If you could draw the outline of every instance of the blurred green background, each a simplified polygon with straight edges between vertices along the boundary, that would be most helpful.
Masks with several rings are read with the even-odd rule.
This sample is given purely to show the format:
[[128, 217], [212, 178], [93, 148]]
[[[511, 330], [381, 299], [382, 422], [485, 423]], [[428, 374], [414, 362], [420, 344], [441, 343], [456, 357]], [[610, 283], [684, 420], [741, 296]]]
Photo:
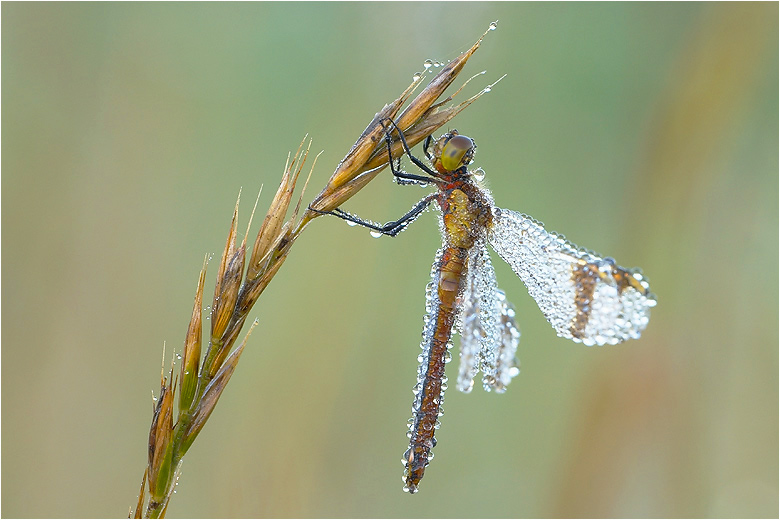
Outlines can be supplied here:
[[[450, 124], [479, 143], [475, 166], [483, 166], [498, 205], [528, 213], [577, 243], [644, 270], [659, 301], [643, 339], [619, 346], [586, 348], [556, 337], [516, 276], [497, 258], [498, 279], [519, 312], [522, 372], [504, 395], [448, 392], [434, 459], [416, 497], [402, 493], [401, 474], [428, 274], [439, 240], [435, 216], [427, 213], [397, 239], [378, 239], [335, 219], [318, 219], [308, 228], [251, 314], [261, 318], [228, 390], [187, 457], [169, 517], [778, 517], [778, 5], [774, 3], [436, 3], [196, 3], [2, 3], [2, 515], [6, 517], [110, 517], [124, 515], [135, 499], [143, 472], [152, 406], [149, 390], [158, 391], [162, 343], [180, 350], [204, 253], [221, 253], [238, 190], [243, 187], [240, 229], [244, 229], [258, 188], [265, 185], [258, 211], [265, 212], [287, 157], [307, 132], [322, 151], [304, 201], [311, 200], [377, 110], [400, 94], [427, 58], [448, 61], [469, 47], [493, 19], [501, 21], [468, 65], [462, 79], [487, 68], [461, 99], [506, 73], [507, 78]], [[347, 209], [374, 220], [396, 219], [428, 190], [394, 185], [386, 172], [348, 203]], [[214, 259], [205, 294], [213, 287]]]

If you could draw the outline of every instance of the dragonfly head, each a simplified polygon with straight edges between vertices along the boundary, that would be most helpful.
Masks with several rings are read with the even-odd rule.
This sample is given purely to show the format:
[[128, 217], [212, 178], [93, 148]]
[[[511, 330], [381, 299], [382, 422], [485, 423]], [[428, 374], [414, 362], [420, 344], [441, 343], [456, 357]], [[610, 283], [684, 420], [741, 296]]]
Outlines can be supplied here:
[[447, 172], [452, 172], [471, 163], [473, 159], [476, 149], [476, 145], [472, 139], [463, 135], [458, 134], [456, 129], [446, 134], [436, 141], [434, 148], [434, 165], [440, 170]]

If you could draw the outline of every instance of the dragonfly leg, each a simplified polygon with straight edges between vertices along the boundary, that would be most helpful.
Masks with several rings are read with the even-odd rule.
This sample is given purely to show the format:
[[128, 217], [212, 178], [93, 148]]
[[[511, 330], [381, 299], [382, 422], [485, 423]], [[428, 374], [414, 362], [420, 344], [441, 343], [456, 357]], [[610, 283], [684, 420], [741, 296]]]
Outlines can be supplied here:
[[[425, 182], [441, 182], [438, 178], [438, 174], [419, 159], [412, 154], [402, 131], [390, 117], [384, 120], [390, 122], [397, 132], [406, 154], [413, 163], [433, 178], [426, 177], [408, 174], [395, 169], [392, 161], [391, 144], [391, 130], [386, 130], [385, 136], [388, 147], [388, 151], [390, 158], [390, 163], [393, 174], [397, 177], [407, 179], [417, 180]], [[426, 140], [426, 144], [429, 144], [430, 135]], [[426, 146], [426, 157], [428, 155]]]
[[428, 135], [425, 140], [423, 146], [423, 151], [426, 157], [430, 160], [432, 160], [432, 154], [429, 152], [429, 148], [433, 140], [432, 136]]
[[400, 179], [417, 181], [427, 183], [438, 182], [438, 179], [430, 177], [412, 174], [407, 173], [400, 169], [400, 156], [396, 167], [392, 157], [392, 148], [391, 150], [392, 141], [390, 132], [388, 131], [385, 135], [385, 139], [387, 144], [389, 159], [389, 163], [392, 173], [395, 177]]
[[385, 235], [393, 237], [397, 236], [405, 227], [415, 220], [436, 197], [436, 193], [427, 196], [420, 201], [406, 214], [397, 220], [381, 225], [368, 221], [337, 208], [330, 211], [311, 210], [319, 213], [332, 215], [342, 219], [362, 226]]

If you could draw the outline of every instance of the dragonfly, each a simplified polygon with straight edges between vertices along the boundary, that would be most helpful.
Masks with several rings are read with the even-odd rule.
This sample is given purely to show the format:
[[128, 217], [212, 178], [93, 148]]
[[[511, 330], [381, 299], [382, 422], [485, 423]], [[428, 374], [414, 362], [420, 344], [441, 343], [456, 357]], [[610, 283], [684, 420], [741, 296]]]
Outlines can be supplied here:
[[[498, 287], [487, 244], [507, 263], [523, 282], [545, 317], [559, 336], [587, 345], [615, 344], [639, 337], [648, 324], [650, 310], [657, 302], [640, 270], [620, 267], [613, 259], [576, 246], [557, 233], [545, 231], [541, 223], [526, 215], [496, 206], [490, 193], [481, 183], [485, 173], [480, 169], [469, 171], [476, 151], [475, 141], [453, 129], [437, 139], [427, 136], [422, 149], [431, 166], [413, 155], [402, 132], [391, 118], [383, 122], [392, 173], [400, 184], [434, 185], [438, 190], [426, 196], [401, 218], [382, 225], [361, 218], [338, 208], [328, 212], [348, 222], [369, 228], [374, 236], [396, 236], [434, 202], [440, 210], [438, 217], [442, 240], [431, 269], [431, 280], [426, 289], [426, 310], [411, 417], [408, 423], [409, 446], [402, 458], [404, 491], [414, 494], [432, 458], [447, 382], [444, 366], [451, 360], [452, 338], [454, 331], [460, 334], [460, 363], [456, 387], [467, 394], [472, 390], [475, 377], [481, 372], [484, 390], [503, 393], [509, 383], [519, 372], [516, 353], [520, 335], [513, 307]], [[393, 160], [391, 148], [393, 130], [397, 133], [406, 155], [424, 174], [407, 173]]]

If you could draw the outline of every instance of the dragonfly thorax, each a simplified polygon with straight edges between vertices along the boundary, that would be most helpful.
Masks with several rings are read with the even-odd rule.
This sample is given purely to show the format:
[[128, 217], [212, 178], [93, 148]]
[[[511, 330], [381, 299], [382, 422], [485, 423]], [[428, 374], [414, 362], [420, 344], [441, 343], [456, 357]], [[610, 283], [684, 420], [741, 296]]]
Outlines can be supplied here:
[[442, 192], [441, 199], [443, 226], [442, 230], [446, 242], [451, 246], [467, 249], [473, 247], [474, 243], [486, 238], [486, 232], [492, 220], [492, 210], [490, 201], [478, 187], [471, 183], [463, 183], [459, 187]]

